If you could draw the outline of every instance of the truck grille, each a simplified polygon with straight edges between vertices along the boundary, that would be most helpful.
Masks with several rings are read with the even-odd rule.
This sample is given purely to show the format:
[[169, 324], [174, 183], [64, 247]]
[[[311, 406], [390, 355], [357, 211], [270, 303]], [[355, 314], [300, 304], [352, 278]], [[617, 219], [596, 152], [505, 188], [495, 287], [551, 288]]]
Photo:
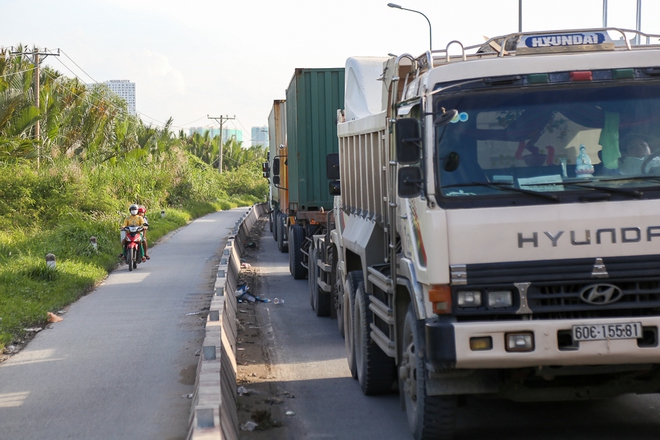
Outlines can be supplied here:
[[[660, 279], [652, 279], [640, 281], [601, 279], [584, 283], [573, 283], [531, 284], [528, 290], [528, 303], [535, 316], [539, 318], [556, 319], [574, 318], [605, 317], [646, 316], [660, 314]], [[594, 305], [586, 303], [579, 296], [585, 287], [596, 283], [605, 284], [611, 284], [620, 288], [623, 294], [621, 299], [615, 303], [604, 305]]]
[[[528, 303], [532, 319], [562, 319], [618, 317], [660, 316], [660, 254], [651, 256], [611, 257], [602, 259], [607, 271], [607, 277], [596, 277], [592, 275], [596, 259], [550, 260], [543, 261], [466, 265], [467, 285], [452, 286], [454, 293], [463, 290], [478, 290], [484, 292], [491, 290], [511, 290], [514, 294], [514, 306], [506, 309], [490, 309], [484, 305], [478, 308], [466, 309], [458, 308], [454, 300], [454, 312], [459, 320], [478, 320], [529, 319], [530, 315], [520, 315], [515, 312], [521, 307], [515, 283], [530, 283], [527, 292]], [[585, 289], [596, 284], [616, 285], [621, 291], [621, 299], [609, 304], [592, 304], [585, 302], [581, 296]]]

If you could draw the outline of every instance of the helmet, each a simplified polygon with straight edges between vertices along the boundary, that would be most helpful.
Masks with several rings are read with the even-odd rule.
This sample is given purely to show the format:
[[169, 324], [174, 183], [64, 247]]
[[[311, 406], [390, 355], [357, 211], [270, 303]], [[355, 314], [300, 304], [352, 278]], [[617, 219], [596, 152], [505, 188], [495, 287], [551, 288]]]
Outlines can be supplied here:
[[138, 205], [134, 204], [132, 204], [129, 208], [129, 213], [130, 211], [131, 215], [136, 215], [138, 211]]
[[138, 214], [145, 214], [146, 212], [146, 208], [144, 206], [140, 205], [138, 208]]

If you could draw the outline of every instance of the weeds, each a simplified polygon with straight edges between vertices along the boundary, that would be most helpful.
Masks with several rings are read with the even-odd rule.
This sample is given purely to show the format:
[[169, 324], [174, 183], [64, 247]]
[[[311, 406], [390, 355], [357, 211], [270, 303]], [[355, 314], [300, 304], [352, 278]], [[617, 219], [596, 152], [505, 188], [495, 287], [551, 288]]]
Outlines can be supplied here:
[[[26, 328], [45, 325], [48, 312], [56, 312], [86, 294], [115, 268], [120, 250], [119, 225], [131, 203], [146, 205], [150, 226], [148, 237], [151, 244], [168, 233], [207, 213], [253, 204], [262, 200], [257, 194], [267, 191], [260, 174], [257, 181], [244, 169], [220, 174], [208, 166], [195, 162], [195, 167], [184, 163], [162, 161], [158, 164], [151, 163], [138, 166], [126, 164], [95, 166], [67, 162], [55, 163], [50, 167], [37, 171], [26, 165], [0, 165], [0, 353], [5, 346], [23, 339]], [[56, 269], [48, 267], [44, 257], [49, 253], [56, 255]], [[90, 241], [91, 236], [96, 238], [96, 248]], [[227, 176], [240, 171], [241, 176]]]

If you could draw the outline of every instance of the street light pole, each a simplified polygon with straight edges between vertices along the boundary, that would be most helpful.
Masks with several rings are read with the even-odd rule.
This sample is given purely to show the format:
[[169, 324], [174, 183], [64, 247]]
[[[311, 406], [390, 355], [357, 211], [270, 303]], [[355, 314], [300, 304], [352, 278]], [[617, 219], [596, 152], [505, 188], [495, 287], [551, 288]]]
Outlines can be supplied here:
[[391, 8], [399, 9], [403, 10], [417, 13], [423, 16], [426, 20], [429, 26], [429, 46], [431, 52], [432, 50], [432, 29], [430, 21], [426, 15], [419, 11], [405, 8], [397, 4], [392, 3], [388, 3], [387, 6]]
[[[637, 0], [636, 19], [636, 30], [641, 33], [641, 10], [642, 4], [641, 0]], [[641, 39], [639, 34], [638, 33], [635, 37], [635, 44], [641, 44]]]

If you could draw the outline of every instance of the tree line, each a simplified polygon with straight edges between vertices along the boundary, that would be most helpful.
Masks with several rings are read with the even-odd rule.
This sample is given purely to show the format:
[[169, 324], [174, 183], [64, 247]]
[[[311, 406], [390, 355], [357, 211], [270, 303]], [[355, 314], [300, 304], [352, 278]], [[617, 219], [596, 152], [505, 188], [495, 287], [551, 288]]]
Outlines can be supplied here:
[[[34, 76], [37, 69], [31, 60], [23, 56], [13, 55], [7, 48], [0, 50], [0, 161], [7, 163], [23, 161], [53, 162], [59, 158], [66, 158], [98, 164], [109, 163], [124, 159], [148, 158], [157, 161], [162, 160], [164, 154], [176, 148], [192, 153], [205, 163], [217, 166], [220, 137], [210, 137], [209, 133], [186, 135], [182, 130], [176, 135], [172, 130], [172, 118], [161, 128], [145, 124], [139, 117], [129, 114], [126, 102], [103, 85], [88, 86], [76, 78], [70, 78], [47, 66], [40, 69], [39, 108], [35, 106]], [[229, 139], [223, 146], [223, 170], [233, 170], [246, 163], [259, 162], [265, 154], [262, 147], [245, 148]], [[19, 53], [29, 52], [28, 48], [19, 45], [14, 52]], [[40, 129], [40, 140], [36, 136], [37, 124]]]

